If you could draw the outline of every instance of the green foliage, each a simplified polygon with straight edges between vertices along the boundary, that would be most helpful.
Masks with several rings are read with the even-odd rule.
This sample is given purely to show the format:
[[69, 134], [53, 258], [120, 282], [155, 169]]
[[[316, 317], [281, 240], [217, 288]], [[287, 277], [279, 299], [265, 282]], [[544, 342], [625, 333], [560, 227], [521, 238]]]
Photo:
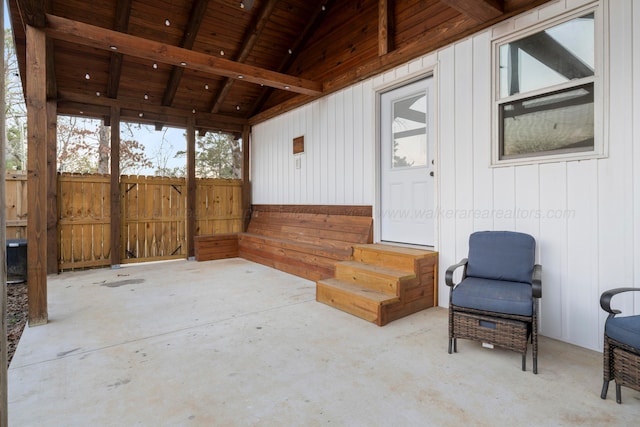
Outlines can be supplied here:
[[[196, 138], [196, 151], [195, 160], [196, 176], [200, 178], [241, 178], [242, 159], [241, 150], [241, 141], [229, 134], [213, 132], [209, 132], [203, 137]], [[183, 151], [178, 151], [175, 157], [183, 157], [187, 154]]]

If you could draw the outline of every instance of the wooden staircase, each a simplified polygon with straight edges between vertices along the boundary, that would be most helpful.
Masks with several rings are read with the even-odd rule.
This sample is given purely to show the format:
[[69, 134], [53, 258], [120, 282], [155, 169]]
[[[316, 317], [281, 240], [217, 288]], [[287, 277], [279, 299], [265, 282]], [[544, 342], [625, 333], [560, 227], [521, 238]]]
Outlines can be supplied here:
[[316, 300], [382, 326], [392, 321], [424, 309], [435, 306], [437, 302], [437, 276], [438, 256], [437, 252], [421, 250], [383, 244], [355, 245], [352, 260], [337, 262], [335, 266], [335, 277], [316, 281]]

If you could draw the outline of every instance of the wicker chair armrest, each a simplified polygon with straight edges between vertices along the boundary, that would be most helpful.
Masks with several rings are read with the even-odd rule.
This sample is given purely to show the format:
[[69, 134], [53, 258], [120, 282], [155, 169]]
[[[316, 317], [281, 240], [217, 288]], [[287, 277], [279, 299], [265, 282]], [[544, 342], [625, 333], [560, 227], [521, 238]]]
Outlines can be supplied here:
[[463, 279], [466, 275], [466, 267], [468, 260], [467, 258], [463, 258], [460, 262], [451, 266], [446, 270], [445, 275], [445, 281], [446, 285], [450, 287], [454, 287], [455, 285], [453, 281], [453, 275], [456, 269], [460, 267], [464, 267], [463, 274]]
[[622, 312], [619, 310], [611, 308], [611, 299], [616, 295], [620, 293], [632, 291], [640, 291], [640, 288], [622, 287], [624, 288], [616, 288], [608, 290], [602, 293], [600, 300], [600, 305], [602, 309], [606, 311], [612, 315], [620, 314]]
[[532, 282], [532, 296], [535, 298], [541, 298], [542, 294], [542, 266], [539, 264], [535, 264], [533, 273]]

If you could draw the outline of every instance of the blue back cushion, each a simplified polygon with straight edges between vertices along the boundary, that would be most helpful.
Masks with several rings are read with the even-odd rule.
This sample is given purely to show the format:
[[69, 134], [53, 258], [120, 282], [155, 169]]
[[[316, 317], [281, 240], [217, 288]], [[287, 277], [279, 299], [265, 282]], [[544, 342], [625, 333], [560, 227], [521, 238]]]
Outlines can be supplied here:
[[469, 252], [467, 270], [467, 276], [498, 280], [527, 283], [531, 283], [535, 260], [535, 239], [528, 234], [506, 231], [485, 231], [472, 233], [469, 240]]

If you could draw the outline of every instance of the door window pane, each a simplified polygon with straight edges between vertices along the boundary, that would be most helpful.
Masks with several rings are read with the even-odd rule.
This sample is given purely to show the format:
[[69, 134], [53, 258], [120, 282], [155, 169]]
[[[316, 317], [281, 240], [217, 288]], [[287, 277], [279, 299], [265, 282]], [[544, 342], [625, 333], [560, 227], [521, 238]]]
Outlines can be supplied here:
[[413, 167], [423, 167], [427, 165], [426, 109], [426, 94], [422, 93], [411, 97], [393, 102], [392, 110], [393, 112], [393, 121], [392, 126], [393, 139], [392, 168]]

